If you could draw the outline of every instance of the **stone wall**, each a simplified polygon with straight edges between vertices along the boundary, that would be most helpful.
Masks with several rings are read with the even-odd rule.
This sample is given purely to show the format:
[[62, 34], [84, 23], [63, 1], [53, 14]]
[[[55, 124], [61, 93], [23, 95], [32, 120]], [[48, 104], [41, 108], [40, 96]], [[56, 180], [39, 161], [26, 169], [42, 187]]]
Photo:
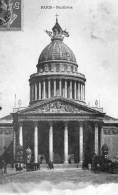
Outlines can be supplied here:
[[104, 143], [108, 145], [109, 150], [109, 154], [111, 158], [112, 157], [118, 156], [118, 127], [112, 126], [107, 126], [103, 128], [104, 133], [103, 137], [104, 135]]
[[7, 126], [3, 125], [5, 126], [0, 126], [0, 157], [10, 145], [13, 141], [13, 127], [9, 126]]

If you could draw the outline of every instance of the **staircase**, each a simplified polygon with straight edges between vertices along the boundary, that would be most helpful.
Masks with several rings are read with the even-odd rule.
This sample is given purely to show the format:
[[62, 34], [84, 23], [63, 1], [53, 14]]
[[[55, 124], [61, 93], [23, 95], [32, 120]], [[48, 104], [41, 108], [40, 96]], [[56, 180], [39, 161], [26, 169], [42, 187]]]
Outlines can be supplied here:
[[[76, 164], [78, 163], [73, 163], [71, 164], [54, 164], [54, 168], [58, 169], [61, 168], [59, 169], [66, 168], [81, 168], [81, 165]], [[40, 168], [43, 169], [41, 168], [46, 168], [47, 170], [48, 166], [47, 164], [40, 164]]]

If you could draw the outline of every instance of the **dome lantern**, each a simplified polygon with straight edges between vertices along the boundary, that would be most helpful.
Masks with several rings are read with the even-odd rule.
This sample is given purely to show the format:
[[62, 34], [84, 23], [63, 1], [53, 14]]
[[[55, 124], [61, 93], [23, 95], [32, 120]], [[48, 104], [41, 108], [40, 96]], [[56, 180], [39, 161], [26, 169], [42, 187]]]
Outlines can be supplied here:
[[52, 31], [50, 31], [46, 30], [47, 35], [48, 34], [52, 41], [56, 40], [60, 40], [63, 41], [64, 37], [69, 37], [69, 33], [65, 30], [62, 29], [58, 22], [58, 20], [57, 16], [58, 16], [56, 13], [56, 22], [52, 29]]

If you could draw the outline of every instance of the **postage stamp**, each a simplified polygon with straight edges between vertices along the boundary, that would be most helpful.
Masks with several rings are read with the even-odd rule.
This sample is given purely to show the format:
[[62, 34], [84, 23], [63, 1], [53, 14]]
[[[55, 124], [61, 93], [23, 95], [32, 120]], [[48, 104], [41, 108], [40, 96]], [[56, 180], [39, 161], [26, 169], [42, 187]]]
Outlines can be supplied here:
[[9, 31], [10, 29], [10, 31], [17, 30], [21, 30], [22, 26], [22, 0], [0, 0], [0, 31], [3, 30]]

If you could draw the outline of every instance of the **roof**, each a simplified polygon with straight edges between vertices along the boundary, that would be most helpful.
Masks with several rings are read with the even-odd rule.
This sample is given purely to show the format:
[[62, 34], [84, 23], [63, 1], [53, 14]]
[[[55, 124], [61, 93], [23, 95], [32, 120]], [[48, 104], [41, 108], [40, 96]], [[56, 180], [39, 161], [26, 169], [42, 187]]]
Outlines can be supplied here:
[[0, 124], [12, 124], [13, 120], [12, 114], [10, 114], [5, 116], [1, 118], [0, 119]]
[[56, 60], [61, 61], [71, 62], [77, 65], [75, 56], [72, 50], [65, 44], [61, 41], [59, 40], [55, 40], [53, 41], [48, 45], [44, 48], [40, 55], [38, 63], [39, 64], [43, 62], [52, 61], [56, 61], [54, 60], [58, 61]]
[[118, 124], [118, 119], [112, 117], [108, 115], [105, 115], [104, 118], [104, 120], [103, 120], [105, 124]]

